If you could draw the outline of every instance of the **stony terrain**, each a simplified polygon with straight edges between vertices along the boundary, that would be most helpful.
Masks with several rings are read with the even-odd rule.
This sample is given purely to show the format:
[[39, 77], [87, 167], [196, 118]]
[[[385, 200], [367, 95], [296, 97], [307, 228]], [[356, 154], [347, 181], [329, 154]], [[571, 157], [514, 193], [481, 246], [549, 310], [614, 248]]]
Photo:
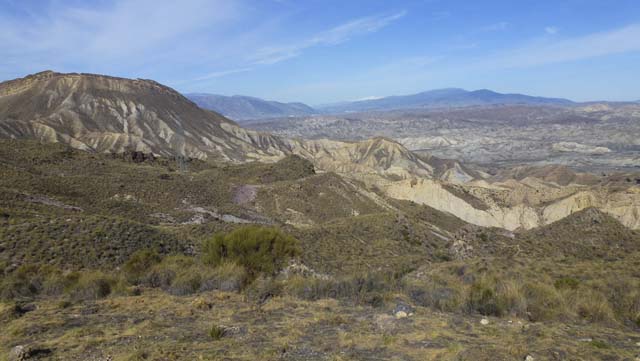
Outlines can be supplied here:
[[[639, 266], [640, 234], [592, 207], [545, 227], [516, 233], [470, 225], [448, 214], [418, 204], [396, 200], [357, 181], [331, 173], [316, 173], [311, 163], [295, 155], [274, 163], [230, 164], [193, 160], [180, 172], [176, 159], [145, 158], [132, 154], [98, 154], [30, 141], [0, 141], [0, 161], [3, 165], [0, 180], [0, 316], [6, 332], [0, 332], [0, 359], [15, 360], [16, 354], [27, 359], [80, 360], [517, 360], [530, 356], [535, 360], [633, 360], [640, 351], [637, 332], [640, 322]], [[260, 278], [246, 285], [236, 283], [242, 269], [226, 271], [199, 263], [203, 239], [249, 224], [276, 225], [299, 239], [302, 251], [298, 258], [272, 280]], [[148, 249], [155, 250], [163, 260], [144, 269], [151, 274], [139, 282], [131, 281], [128, 265], [132, 256]], [[546, 170], [546, 181], [592, 184], [600, 179], [573, 175], [557, 170]], [[528, 168], [503, 176], [516, 178], [534, 175]], [[222, 277], [229, 279], [210, 289], [208, 277]], [[169, 285], [157, 285], [167, 276]]]
[[[215, 113], [204, 110], [171, 89], [152, 81], [115, 78], [95, 75], [45, 72], [0, 84], [0, 133], [3, 137], [65, 143], [75, 148], [100, 152], [136, 151], [160, 156], [196, 158], [236, 162], [260, 161], [273, 162], [289, 155], [297, 155], [312, 162], [319, 172], [334, 172], [344, 177], [364, 183], [367, 188], [375, 188], [394, 198], [417, 202], [450, 213], [470, 223], [507, 229], [530, 228], [549, 223], [588, 207], [596, 207], [616, 217], [624, 224], [633, 228], [640, 228], [640, 197], [635, 175], [631, 174], [616, 187], [609, 187], [607, 180], [591, 185], [554, 184], [530, 178], [495, 181], [490, 177], [491, 167], [480, 167], [435, 157], [438, 153], [449, 157], [452, 152], [463, 152], [457, 159], [466, 160], [464, 154], [485, 155], [484, 162], [497, 163], [490, 155], [497, 151], [503, 157], [518, 157], [518, 149], [525, 150], [531, 164], [539, 157], [546, 159], [547, 151], [540, 141], [512, 140], [522, 132], [535, 134], [550, 143], [551, 153], [572, 154], [597, 159], [593, 151], [606, 158], [609, 153], [619, 157], [630, 152], [633, 158], [640, 138], [634, 136], [639, 123], [637, 105], [592, 105], [575, 109], [519, 106], [456, 110], [421, 114], [419, 119], [413, 119], [403, 112], [382, 115], [382, 120], [359, 118], [356, 129], [389, 133], [397, 139], [377, 137], [356, 141], [294, 139], [248, 130]], [[425, 145], [415, 137], [426, 128], [442, 132], [453, 131], [460, 135], [435, 135], [438, 141], [425, 152]], [[313, 120], [305, 119], [293, 128], [275, 121], [276, 127], [285, 127], [285, 135], [292, 136], [298, 131], [313, 137]], [[577, 144], [569, 134], [579, 133], [573, 126], [599, 135], [590, 146], [584, 138]], [[530, 128], [531, 124], [553, 130], [549, 137], [560, 137], [557, 141], [545, 139], [543, 133]], [[320, 121], [322, 131], [343, 132], [342, 127]], [[605, 127], [612, 138], [603, 143], [602, 132]], [[515, 129], [515, 134], [504, 133], [502, 129]], [[607, 159], [608, 170], [617, 163]], [[504, 201], [504, 192], [515, 195]], [[538, 194], [545, 194], [544, 200], [538, 200]], [[632, 158], [627, 165], [636, 163]]]
[[[544, 360], [637, 360], [640, 355], [640, 175], [632, 169], [589, 173], [558, 165], [503, 166], [514, 160], [477, 164], [444, 158], [405, 147], [403, 137], [374, 137], [363, 139], [300, 139], [245, 129], [216, 113], [203, 110], [178, 93], [155, 82], [93, 75], [44, 72], [0, 85], [0, 360]], [[619, 156], [621, 148], [635, 153], [636, 108], [626, 105], [592, 105], [589, 109], [506, 107], [435, 112], [442, 116], [480, 114], [476, 120], [451, 119], [449, 129], [472, 123], [477, 134], [502, 129], [526, 129], [534, 118], [538, 127], [591, 129], [586, 124], [619, 134], [620, 142], [578, 141], [568, 136], [554, 143], [554, 152]], [[373, 133], [397, 121], [388, 119], [360, 128]], [[340, 132], [338, 127], [325, 127], [325, 132]], [[593, 114], [586, 120], [576, 114]]]
[[465, 162], [504, 167], [516, 164], [563, 164], [587, 171], [605, 171], [628, 169], [637, 169], [640, 165], [640, 106], [632, 103], [619, 104], [603, 103], [567, 107], [531, 106], [518, 105], [425, 110], [358, 113], [279, 119], [249, 123], [247, 127], [290, 137], [321, 138], [345, 140], [355, 140], [383, 136], [397, 140], [410, 150]]

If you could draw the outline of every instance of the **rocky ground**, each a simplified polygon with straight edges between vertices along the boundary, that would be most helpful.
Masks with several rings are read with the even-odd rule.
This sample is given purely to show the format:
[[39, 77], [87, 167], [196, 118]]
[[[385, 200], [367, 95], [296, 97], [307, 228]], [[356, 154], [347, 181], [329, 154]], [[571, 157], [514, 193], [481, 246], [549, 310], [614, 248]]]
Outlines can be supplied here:
[[[610, 104], [565, 108], [511, 106], [362, 114], [254, 123], [254, 127], [287, 135], [360, 141], [290, 139], [247, 130], [216, 114], [201, 110], [176, 92], [151, 81], [46, 72], [0, 85], [0, 138], [0, 173], [0, 360], [528, 360], [589, 360], [638, 361], [640, 336], [640, 175], [631, 171], [638, 165], [638, 106]], [[560, 166], [530, 167], [551, 162], [569, 163], [598, 173], [584, 174]], [[281, 249], [269, 241], [284, 238], [290, 245]], [[481, 163], [477, 165], [439, 158], [433, 154]], [[248, 236], [267, 237], [258, 243]]]
[[[21, 351], [32, 359], [100, 361], [113, 360], [467, 360], [636, 360], [640, 352], [640, 337], [638, 333], [614, 327], [554, 322], [534, 322], [514, 317], [501, 318], [437, 312], [420, 306], [411, 306], [400, 295], [390, 296], [389, 306], [377, 307], [348, 305], [332, 299], [305, 301], [288, 297], [275, 297], [258, 307], [234, 293], [214, 292], [182, 297], [171, 296], [150, 289], [137, 296], [115, 297], [104, 300], [70, 305], [48, 300], [27, 305], [33, 310], [17, 315], [8, 304], [2, 305], [3, 331], [0, 338], [5, 360], [19, 360], [11, 355]], [[215, 325], [223, 330], [221, 335], [212, 337], [210, 331]]]
[[572, 108], [520, 106], [501, 106], [439, 110], [394, 111], [265, 120], [250, 122], [244, 126], [290, 137], [321, 138], [348, 140], [356, 140], [379, 136], [384, 136], [395, 139], [411, 150], [465, 162], [506, 167], [516, 164], [563, 164], [587, 171], [629, 170], [640, 166], [640, 108], [636, 105], [593, 105]]

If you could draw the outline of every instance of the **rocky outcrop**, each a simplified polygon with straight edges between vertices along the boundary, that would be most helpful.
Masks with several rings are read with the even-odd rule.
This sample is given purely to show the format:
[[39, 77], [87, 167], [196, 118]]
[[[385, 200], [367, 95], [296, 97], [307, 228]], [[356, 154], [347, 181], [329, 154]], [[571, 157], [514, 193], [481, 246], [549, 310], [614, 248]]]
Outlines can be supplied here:
[[430, 176], [432, 168], [394, 140], [380, 138], [359, 142], [339, 142], [326, 140], [310, 141], [286, 139], [246, 129], [216, 113], [202, 109], [176, 91], [150, 80], [128, 79], [89, 74], [63, 74], [47, 71], [0, 84], [0, 137], [36, 139], [43, 141], [64, 143], [82, 150], [126, 154], [213, 159], [237, 162], [257, 161], [274, 162], [294, 153], [312, 161], [319, 170], [350, 174], [378, 175], [388, 177]]
[[386, 186], [385, 191], [392, 198], [410, 200], [420, 204], [424, 204], [436, 209], [450, 213], [469, 223], [487, 227], [498, 227], [513, 230], [520, 228], [532, 228], [537, 226], [541, 223], [537, 212], [532, 208], [521, 204], [513, 207], [501, 207], [494, 203], [489, 205], [488, 209], [484, 210], [475, 208], [468, 202], [456, 196], [449, 191], [438, 181], [420, 179], [422, 180], [392, 182]]
[[[585, 208], [595, 207], [613, 216], [629, 228], [640, 228], [640, 197], [637, 186], [614, 189], [604, 188], [595, 176], [575, 173], [564, 167], [516, 167], [492, 177], [455, 161], [424, 155], [419, 156], [392, 139], [380, 137], [354, 142], [321, 139], [313, 140], [288, 139], [242, 128], [219, 114], [202, 109], [174, 90], [150, 80], [118, 78], [91, 74], [63, 74], [47, 71], [0, 84], [0, 137], [63, 143], [81, 150], [119, 154], [133, 162], [151, 161], [158, 156], [220, 160], [230, 162], [273, 162], [295, 155], [312, 163], [313, 171], [335, 173], [380, 189], [389, 197], [417, 202], [454, 215], [472, 224], [509, 229], [528, 229], [553, 222]], [[301, 162], [293, 162], [301, 167], [303, 172], [309, 167]], [[273, 181], [280, 179], [278, 174], [272, 174]]]
[[[481, 226], [505, 228], [509, 230], [524, 229], [529, 229], [555, 222], [579, 211], [589, 208], [596, 208], [612, 216], [625, 226], [634, 229], [640, 229], [640, 187], [631, 187], [625, 190], [611, 192], [599, 187], [587, 188], [582, 188], [567, 196], [559, 196], [555, 199], [544, 203], [532, 202], [522, 202], [515, 204], [502, 204], [491, 197], [483, 197], [486, 207], [479, 208], [473, 206], [473, 202], [466, 200], [446, 189], [441, 182], [434, 180], [422, 180], [390, 182], [385, 185], [385, 191], [390, 197], [408, 200], [427, 205], [436, 209], [448, 212], [467, 222]], [[498, 190], [484, 187], [485, 195]]]
[[180, 155], [192, 158], [212, 158], [238, 162], [250, 160], [276, 159], [282, 157], [286, 151], [287, 145], [279, 138], [266, 134], [245, 130], [219, 114], [202, 109], [172, 89], [150, 80], [128, 79], [88, 74], [61, 74], [48, 71], [0, 84], [0, 137], [38, 139], [43, 141], [65, 143], [82, 150], [122, 153], [132, 151], [168, 156]]

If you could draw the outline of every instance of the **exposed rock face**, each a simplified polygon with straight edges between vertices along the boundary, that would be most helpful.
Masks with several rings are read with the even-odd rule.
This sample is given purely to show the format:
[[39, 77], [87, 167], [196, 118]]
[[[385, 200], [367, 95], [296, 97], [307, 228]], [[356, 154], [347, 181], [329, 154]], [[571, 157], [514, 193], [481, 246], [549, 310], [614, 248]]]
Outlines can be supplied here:
[[305, 141], [298, 143], [294, 151], [311, 160], [322, 170], [351, 175], [357, 178], [374, 175], [393, 178], [405, 179], [412, 176], [425, 177], [433, 177], [434, 171], [432, 166], [419, 158], [395, 141], [384, 138], [374, 138], [364, 141], [351, 143], [326, 140]]
[[[144, 162], [157, 156], [182, 157], [240, 162], [256, 161], [274, 162], [293, 155], [309, 160], [313, 166], [291, 157], [291, 171], [333, 172], [378, 188], [391, 197], [421, 203], [452, 214], [470, 223], [513, 230], [520, 228], [528, 229], [553, 222], [585, 208], [596, 207], [613, 216], [629, 228], [640, 228], [640, 187], [630, 182], [623, 187], [609, 188], [599, 185], [597, 177], [572, 172], [565, 167], [516, 167], [493, 177], [455, 161], [445, 160], [428, 155], [417, 155], [394, 140], [378, 137], [357, 142], [289, 139], [245, 129], [216, 113], [202, 109], [174, 90], [150, 80], [135, 80], [88, 74], [61, 74], [47, 71], [0, 84], [0, 137], [65, 143], [72, 147], [88, 151], [118, 153], [134, 162]], [[278, 179], [278, 174], [272, 174], [274, 181]]]
[[422, 179], [417, 181], [405, 181], [393, 182], [387, 185], [386, 190], [387, 194], [393, 198], [410, 200], [421, 204], [425, 204], [436, 209], [451, 213], [467, 222], [488, 227], [498, 227], [513, 230], [521, 227], [526, 228], [532, 228], [537, 226], [541, 223], [538, 215], [535, 210], [522, 204], [512, 207], [502, 207], [491, 201], [487, 210], [474, 208], [470, 203], [458, 197], [443, 187], [439, 181]]
[[285, 147], [280, 139], [264, 134], [244, 130], [231, 121], [215, 113], [201, 109], [177, 92], [150, 80], [134, 80], [87, 74], [61, 74], [47, 71], [0, 84], [0, 136], [10, 138], [35, 138], [43, 141], [67, 143], [73, 147], [85, 150], [120, 153], [135, 151], [165, 156], [181, 155], [193, 158], [218, 158], [231, 161], [243, 161], [249, 159], [281, 158]]
[[618, 168], [634, 169], [640, 161], [640, 106], [636, 103], [614, 103], [609, 104], [582, 106], [515, 105], [477, 106], [473, 107], [362, 112], [337, 115], [318, 115], [294, 118], [290, 117], [245, 123], [247, 127], [287, 137], [303, 137], [309, 139], [361, 140], [382, 135], [396, 140], [412, 151], [460, 161], [467, 163], [496, 164], [507, 166], [526, 164], [563, 164], [588, 170]]
[[344, 173], [367, 173], [387, 176], [430, 175], [430, 167], [396, 142], [380, 139], [357, 143], [290, 140], [241, 128], [233, 122], [216, 113], [202, 109], [176, 91], [150, 80], [135, 80], [88, 74], [61, 74], [47, 71], [0, 84], [0, 137], [37, 139], [48, 142], [62, 142], [78, 149], [101, 152], [171, 156], [183, 156], [202, 159], [210, 158], [238, 162], [258, 160], [272, 162], [291, 154], [297, 154], [313, 161], [319, 169]]
[[[528, 191], [538, 195], [542, 191], [541, 199], [529, 199], [525, 196], [517, 200], [499, 197], [506, 192], [510, 196], [523, 192], [521, 183], [493, 184], [482, 187], [465, 187], [466, 191], [484, 203], [487, 207], [479, 207], [446, 189], [441, 181], [422, 179], [415, 181], [406, 180], [386, 183], [385, 192], [393, 198], [409, 200], [451, 213], [467, 222], [481, 226], [505, 228], [512, 231], [520, 228], [529, 229], [555, 222], [581, 210], [593, 207], [611, 215], [624, 225], [633, 229], [640, 229], [640, 187], [633, 186], [619, 191], [610, 191], [599, 186], [566, 187], [553, 194], [543, 194], [548, 188], [543, 185], [536, 187], [529, 187]], [[530, 180], [529, 185], [536, 185]]]

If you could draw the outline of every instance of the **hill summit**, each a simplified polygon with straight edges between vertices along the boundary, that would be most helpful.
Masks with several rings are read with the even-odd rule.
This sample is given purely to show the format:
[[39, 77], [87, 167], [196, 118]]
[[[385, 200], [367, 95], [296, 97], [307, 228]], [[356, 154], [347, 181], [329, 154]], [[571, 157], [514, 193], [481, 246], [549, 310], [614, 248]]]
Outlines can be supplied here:
[[133, 150], [167, 156], [181, 155], [194, 158], [213, 158], [234, 161], [243, 161], [249, 159], [279, 158], [283, 156], [278, 138], [242, 129], [238, 125], [217, 113], [203, 109], [174, 90], [151, 80], [121, 78], [91, 74], [66, 74], [46, 71], [0, 84], [0, 136], [7, 138], [33, 138], [49, 142], [59, 142], [69, 144], [75, 148], [100, 152], [121, 152]]

